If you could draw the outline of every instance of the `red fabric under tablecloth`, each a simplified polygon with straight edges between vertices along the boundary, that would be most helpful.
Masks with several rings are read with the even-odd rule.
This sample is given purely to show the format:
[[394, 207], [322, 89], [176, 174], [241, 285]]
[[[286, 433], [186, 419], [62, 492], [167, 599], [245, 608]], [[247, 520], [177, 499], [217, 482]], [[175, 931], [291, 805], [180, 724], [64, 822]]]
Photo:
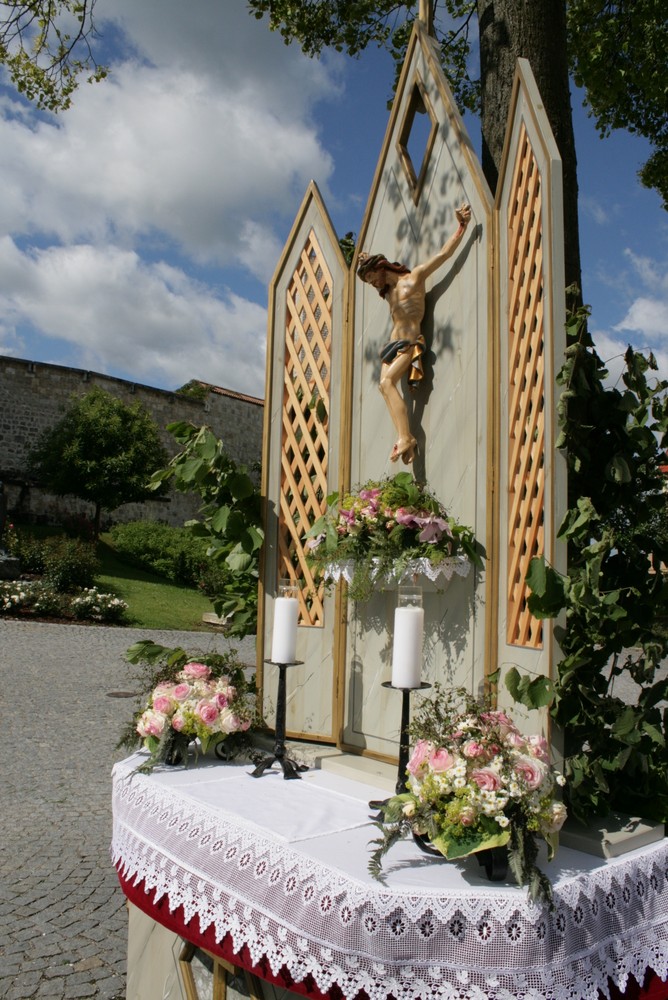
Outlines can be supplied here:
[[[318, 1000], [342, 1000], [343, 994], [336, 985], [327, 995], [320, 992], [309, 977], [299, 983], [294, 982], [287, 969], [282, 969], [279, 975], [274, 975], [266, 958], [255, 966], [245, 945], [238, 953], [233, 950], [232, 939], [228, 933], [220, 942], [216, 938], [215, 926], [211, 924], [203, 933], [198, 929], [196, 918], [186, 924], [182, 907], [178, 907], [170, 913], [168, 897], [164, 896], [156, 902], [152, 897], [154, 893], [147, 893], [142, 883], [135, 885], [118, 873], [121, 887], [128, 900], [154, 920], [190, 943], [224, 959], [281, 988]], [[361, 992], [355, 1000], [366, 1000], [366, 995]]]
[[[128, 899], [147, 915], [182, 938], [277, 986], [316, 1000], [342, 1000], [343, 994], [336, 985], [327, 995], [320, 992], [310, 977], [299, 983], [295, 982], [285, 968], [278, 975], [274, 975], [266, 959], [254, 965], [245, 945], [239, 952], [234, 952], [230, 935], [226, 935], [220, 942], [216, 938], [215, 926], [211, 924], [204, 932], [200, 932], [194, 919], [186, 923], [182, 908], [178, 907], [170, 913], [168, 897], [164, 896], [158, 901], [154, 901], [152, 892], [147, 892], [143, 883], [135, 884], [118, 873], [121, 888]], [[649, 969], [641, 988], [632, 978], [623, 994], [611, 983], [610, 1000], [668, 1000], [668, 983], [662, 980]], [[360, 992], [355, 1000], [366, 1000], [366, 994]]]

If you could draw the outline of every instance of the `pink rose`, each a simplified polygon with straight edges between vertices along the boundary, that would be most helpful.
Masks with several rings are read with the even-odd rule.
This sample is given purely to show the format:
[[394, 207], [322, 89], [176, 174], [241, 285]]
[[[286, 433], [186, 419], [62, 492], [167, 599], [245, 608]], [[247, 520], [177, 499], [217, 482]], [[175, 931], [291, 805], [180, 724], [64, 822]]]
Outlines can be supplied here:
[[453, 767], [455, 760], [454, 756], [445, 748], [439, 748], [432, 753], [429, 758], [429, 765], [432, 770], [437, 773], [441, 773], [448, 770]]
[[551, 833], [558, 832], [563, 825], [567, 817], [567, 811], [565, 805], [561, 802], [555, 802], [551, 804], [550, 816], [541, 825], [542, 832], [547, 833]]
[[542, 761], [547, 763], [549, 759], [548, 746], [547, 740], [543, 736], [535, 735], [528, 736], [527, 742], [529, 746], [529, 752], [535, 757]]
[[394, 517], [398, 524], [410, 527], [416, 527], [416, 521], [415, 514], [411, 511], [404, 508], [398, 508], [395, 512]]
[[217, 693], [215, 696], [214, 701], [219, 710], [225, 709], [228, 705], [229, 700], [226, 694], [222, 693]]
[[221, 724], [220, 728], [222, 732], [231, 733], [239, 731], [242, 727], [242, 720], [237, 716], [230, 712], [223, 713], [221, 720]]
[[492, 791], [497, 791], [501, 786], [501, 781], [498, 774], [489, 768], [481, 768], [472, 771], [471, 777], [481, 790]]
[[167, 720], [165, 716], [151, 709], [144, 712], [140, 718], [136, 728], [139, 735], [143, 738], [150, 736], [160, 736], [164, 729]]
[[153, 698], [153, 707], [155, 711], [165, 715], [170, 714], [174, 707], [174, 703], [171, 697], [163, 694]]
[[183, 730], [186, 724], [185, 718], [178, 710], [172, 718], [171, 723], [172, 728], [179, 732]]
[[408, 763], [407, 769], [411, 775], [418, 776], [423, 770], [430, 754], [433, 750], [433, 744], [425, 740], [418, 740], [414, 748], [410, 759]]
[[463, 745], [462, 750], [463, 755], [468, 758], [476, 758], [484, 755], [485, 750], [483, 745], [473, 740], [471, 740]]
[[502, 711], [498, 710], [484, 713], [481, 714], [481, 719], [486, 722], [499, 727], [502, 734], [506, 734], [512, 731], [517, 731], [514, 722]]
[[515, 772], [524, 782], [529, 790], [535, 790], [540, 786], [544, 779], [546, 770], [544, 764], [535, 758], [525, 756], [521, 756], [515, 761], [514, 768]]
[[185, 665], [183, 672], [186, 676], [195, 679], [207, 679], [210, 674], [210, 668], [202, 663], [194, 662], [190, 662]]
[[505, 738], [505, 742], [511, 746], [518, 749], [525, 747], [526, 743], [525, 739], [518, 732], [512, 731], [507, 734]]
[[205, 725], [210, 726], [218, 719], [219, 713], [219, 709], [213, 702], [205, 700], [201, 700], [197, 705], [195, 709], [195, 713]]
[[380, 495], [383, 489], [379, 488], [372, 488], [368, 489], [364, 489], [360, 490], [359, 495], [361, 499], [368, 500], [376, 500]]
[[172, 697], [177, 701], [181, 702], [186, 700], [189, 696], [192, 690], [190, 685], [186, 683], [180, 683], [173, 688]]
[[471, 806], [466, 806], [461, 809], [459, 816], [459, 822], [464, 826], [470, 826], [475, 822], [476, 816], [475, 810]]

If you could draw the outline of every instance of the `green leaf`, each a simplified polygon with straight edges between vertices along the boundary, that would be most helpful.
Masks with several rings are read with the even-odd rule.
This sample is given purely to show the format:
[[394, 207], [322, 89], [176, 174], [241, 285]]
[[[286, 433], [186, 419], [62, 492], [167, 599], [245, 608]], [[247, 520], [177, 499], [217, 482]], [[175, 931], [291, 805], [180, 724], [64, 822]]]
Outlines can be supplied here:
[[533, 710], [550, 705], [555, 695], [555, 685], [549, 678], [543, 676], [532, 678], [527, 675], [522, 676], [516, 667], [512, 667], [506, 672], [505, 684], [514, 701], [520, 703]]
[[622, 456], [617, 455], [610, 461], [606, 467], [606, 476], [610, 479], [618, 483], [629, 483], [633, 479], [627, 462]]

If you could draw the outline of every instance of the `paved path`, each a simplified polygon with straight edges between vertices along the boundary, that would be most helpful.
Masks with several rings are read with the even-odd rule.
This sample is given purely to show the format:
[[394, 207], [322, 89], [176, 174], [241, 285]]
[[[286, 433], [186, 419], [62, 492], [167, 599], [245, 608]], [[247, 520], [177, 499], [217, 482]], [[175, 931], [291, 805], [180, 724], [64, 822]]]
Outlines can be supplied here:
[[[0, 726], [2, 757], [0, 792], [0, 996], [6, 1000], [45, 997], [55, 1000], [93, 997], [120, 1000], [125, 997], [126, 921], [124, 899], [108, 854], [111, 836], [111, 766], [127, 752], [114, 750], [120, 734], [133, 710], [134, 699], [110, 697], [109, 692], [139, 691], [138, 668], [127, 663], [123, 654], [132, 643], [143, 637], [191, 651], [221, 651], [230, 645], [220, 636], [206, 633], [156, 632], [141, 630], [0, 620]], [[254, 663], [254, 639], [233, 644], [243, 662]]]

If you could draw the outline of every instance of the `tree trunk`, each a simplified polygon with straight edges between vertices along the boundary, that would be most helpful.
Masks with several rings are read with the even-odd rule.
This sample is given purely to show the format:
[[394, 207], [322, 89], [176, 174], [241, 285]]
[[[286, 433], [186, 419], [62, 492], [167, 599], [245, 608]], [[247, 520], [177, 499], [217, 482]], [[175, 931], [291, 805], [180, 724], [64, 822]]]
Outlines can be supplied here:
[[477, 0], [479, 23], [482, 100], [482, 164], [484, 173], [493, 192], [496, 188], [502, 153], [516, 59], [522, 56], [529, 61], [562, 159], [564, 194], [565, 271], [567, 285], [575, 283], [581, 288], [581, 273], [579, 244], [577, 168], [569, 86], [566, 35], [566, 0]]

